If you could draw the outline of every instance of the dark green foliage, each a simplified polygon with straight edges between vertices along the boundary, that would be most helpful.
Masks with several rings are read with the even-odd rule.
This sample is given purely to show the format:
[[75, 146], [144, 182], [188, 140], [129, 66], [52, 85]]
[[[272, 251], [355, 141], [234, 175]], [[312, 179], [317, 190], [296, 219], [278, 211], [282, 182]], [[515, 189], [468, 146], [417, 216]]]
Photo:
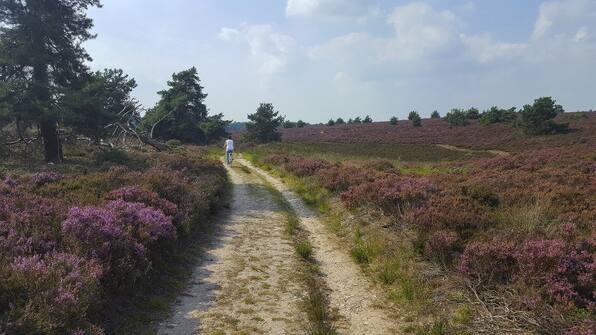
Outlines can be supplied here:
[[453, 109], [448, 113], [446, 114], [445, 118], [450, 125], [453, 126], [465, 126], [469, 124], [466, 112], [460, 109]]
[[356, 124], [361, 124], [362, 122], [362, 121], [361, 117], [356, 117], [355, 119], [354, 117], [353, 123]]
[[372, 118], [368, 115], [367, 115], [362, 122], [365, 123], [371, 123], [373, 122]]
[[332, 119], [330, 119], [327, 123], [326, 125], [329, 126], [333, 126], [335, 125], [335, 121]]
[[[102, 72], [97, 72], [92, 74], [89, 79], [80, 90], [73, 90], [66, 95], [63, 102], [64, 109], [66, 112], [66, 124], [78, 130], [76, 131], [91, 138], [94, 142], [98, 143], [100, 139], [108, 135], [105, 126], [119, 119], [119, 113], [129, 106], [133, 104], [130, 94], [135, 87], [137, 86], [135, 80], [130, 78], [119, 69], [107, 69]], [[137, 116], [139, 120], [141, 116]]]
[[283, 123], [283, 117], [279, 116], [279, 112], [275, 111], [274, 106], [270, 103], [261, 103], [255, 113], [247, 115], [250, 122], [247, 123], [247, 130], [246, 139], [261, 143], [265, 143], [273, 141], [280, 141], [281, 136], [277, 129]]
[[147, 112], [143, 119], [142, 126], [152, 137], [164, 140], [175, 139], [188, 143], [206, 144], [221, 138], [226, 135], [225, 128], [230, 122], [222, 120], [223, 116], [221, 114], [210, 116], [204, 101], [207, 96], [203, 91], [196, 67], [171, 75], [173, 80], [167, 82], [169, 89], [159, 92], [161, 99], [154, 108]]
[[100, 6], [100, 0], [40, 0], [36, 1], [2, 0], [0, 4], [0, 73], [3, 79], [0, 85], [9, 98], [3, 101], [11, 106], [11, 118], [18, 123], [35, 123], [39, 125], [40, 133], [44, 140], [45, 159], [49, 162], [62, 162], [62, 150], [57, 131], [59, 108], [58, 100], [64, 91], [78, 88], [88, 73], [84, 62], [91, 59], [82, 46], [83, 42], [93, 37], [90, 31], [93, 25], [91, 19], [86, 16], [86, 11], [89, 7]]
[[525, 105], [519, 114], [519, 117], [517, 121], [517, 126], [523, 130], [526, 134], [535, 135], [553, 134], [567, 129], [567, 124], [558, 124], [554, 122], [554, 118], [559, 114], [563, 113], [564, 109], [561, 105], [557, 105], [555, 100], [550, 97], [543, 97], [535, 100], [533, 105]]
[[345, 123], [345, 122], [341, 117], [339, 118], [335, 121], [335, 124], [340, 125], [346, 124]]
[[439, 119], [440, 117], [440, 115], [438, 111], [436, 110], [431, 113], [431, 118], [435, 119]]
[[480, 113], [478, 109], [473, 107], [464, 112], [466, 113], [466, 118], [471, 120], [474, 119], [479, 119], [480, 117]]
[[282, 127], [287, 129], [290, 128], [295, 128], [297, 127], [297, 123], [295, 122], [293, 122], [289, 120], [285, 120], [283, 123]]
[[351, 118], [349, 118], [347, 122], [347, 124], [353, 124], [354, 122], [355, 121]]
[[413, 126], [418, 127], [422, 126], [421, 125], [421, 118], [418, 112], [414, 111], [412, 111], [409, 113], [408, 120], [412, 121]]
[[390, 121], [389, 121], [391, 125], [397, 125], [398, 121], [398, 118], [394, 116], [392, 117], [391, 117]]
[[513, 123], [517, 116], [515, 107], [508, 109], [501, 109], [495, 106], [493, 106], [488, 110], [483, 113], [479, 121], [483, 124], [506, 123]]
[[299, 119], [296, 123], [296, 127], [298, 128], [302, 128], [307, 124], [304, 121], [300, 120]]

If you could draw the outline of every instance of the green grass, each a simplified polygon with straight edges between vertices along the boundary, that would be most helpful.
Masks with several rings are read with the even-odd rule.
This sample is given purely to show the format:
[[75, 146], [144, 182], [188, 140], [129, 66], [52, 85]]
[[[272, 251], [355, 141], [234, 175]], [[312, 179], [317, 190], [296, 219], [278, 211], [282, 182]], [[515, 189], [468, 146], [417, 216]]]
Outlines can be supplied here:
[[434, 145], [404, 144], [360, 143], [328, 143], [324, 142], [312, 143], [298, 143], [285, 142], [281, 143], [272, 143], [265, 146], [250, 149], [257, 152], [265, 150], [290, 154], [297, 154], [307, 157], [324, 159], [335, 162], [341, 162], [346, 160], [357, 161], [364, 161], [372, 159], [384, 159], [397, 162], [426, 162], [459, 161], [473, 158], [484, 157], [489, 157], [493, 154], [481, 152], [465, 152], [447, 149]]
[[296, 251], [303, 259], [308, 260], [312, 258], [312, 253], [313, 253], [312, 249], [312, 245], [307, 241], [301, 241], [297, 243], [295, 247]]

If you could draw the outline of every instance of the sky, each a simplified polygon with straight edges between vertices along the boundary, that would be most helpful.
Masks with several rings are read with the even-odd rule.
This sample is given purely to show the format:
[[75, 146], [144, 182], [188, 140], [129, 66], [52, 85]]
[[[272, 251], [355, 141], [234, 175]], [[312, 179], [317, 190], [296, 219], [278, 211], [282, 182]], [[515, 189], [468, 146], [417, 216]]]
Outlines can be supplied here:
[[443, 114], [454, 108], [520, 107], [542, 96], [552, 96], [568, 111], [596, 109], [596, 0], [430, 0], [426, 1], [364, 0], [103, 0], [103, 7], [90, 10], [89, 15], [94, 19], [96, 38], [84, 43], [92, 58], [91, 69], [120, 68], [137, 80], [138, 87], [133, 94], [147, 107], [152, 107], [159, 99], [157, 92], [165, 88], [173, 73], [196, 66], [207, 96], [206, 103], [212, 113], [223, 113], [228, 120], [242, 121], [263, 102], [271, 102], [287, 119], [322, 123], [332, 118], [370, 115], [375, 120], [388, 120], [392, 115], [402, 119], [414, 109], [424, 117], [436, 110]]

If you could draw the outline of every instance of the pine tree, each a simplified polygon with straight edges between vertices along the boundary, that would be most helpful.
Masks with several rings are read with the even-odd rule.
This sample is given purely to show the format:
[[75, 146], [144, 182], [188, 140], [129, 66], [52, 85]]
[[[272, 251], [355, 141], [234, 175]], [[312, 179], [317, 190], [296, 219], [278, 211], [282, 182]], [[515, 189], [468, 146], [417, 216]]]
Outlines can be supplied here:
[[284, 121], [283, 117], [279, 116], [279, 112], [275, 111], [274, 106], [270, 103], [261, 103], [255, 113], [247, 115], [250, 122], [247, 123], [247, 132], [246, 137], [248, 140], [252, 140], [259, 143], [265, 143], [280, 140], [281, 136], [277, 130]]
[[226, 135], [224, 129], [229, 122], [222, 120], [222, 115], [208, 116], [208, 109], [204, 103], [207, 94], [203, 92], [204, 88], [200, 83], [197, 69], [193, 67], [172, 75], [172, 80], [167, 82], [168, 89], [158, 92], [161, 97], [160, 101], [146, 115], [143, 119], [142, 127], [149, 132], [151, 137], [165, 140], [176, 139], [188, 143], [204, 144]]
[[83, 42], [94, 37], [90, 31], [93, 21], [85, 15], [88, 7], [101, 6], [100, 0], [37, 0], [33, 1], [11, 0], [0, 0], [0, 48], [2, 52], [0, 59], [0, 67], [5, 90], [20, 86], [24, 91], [13, 93], [27, 99], [13, 99], [11, 109], [16, 120], [37, 123], [43, 140], [46, 162], [60, 163], [63, 158], [58, 131], [59, 110], [56, 101], [64, 90], [76, 87], [88, 72], [84, 62], [91, 59], [82, 46]]

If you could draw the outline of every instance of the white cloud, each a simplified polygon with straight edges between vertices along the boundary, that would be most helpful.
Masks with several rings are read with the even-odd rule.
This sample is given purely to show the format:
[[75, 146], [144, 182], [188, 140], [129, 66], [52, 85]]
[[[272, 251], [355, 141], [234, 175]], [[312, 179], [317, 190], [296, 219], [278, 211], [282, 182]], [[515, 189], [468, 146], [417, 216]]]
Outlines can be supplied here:
[[395, 8], [392, 14], [388, 17], [387, 22], [392, 25], [395, 31], [395, 37], [389, 40], [387, 44], [386, 57], [394, 57], [398, 59], [412, 59], [424, 56], [429, 54], [449, 47], [453, 45], [457, 38], [458, 20], [452, 12], [448, 11], [438, 11], [434, 9], [429, 5], [421, 2], [416, 2]]
[[536, 40], [556, 35], [572, 35], [576, 33], [579, 24], [590, 22], [592, 27], [596, 26], [596, 1], [590, 0], [562, 0], [558, 1], [552, 1], [544, 2], [540, 5], [538, 17], [535, 23], [534, 29], [531, 37]]
[[272, 26], [267, 24], [261, 25], [244, 25], [241, 29], [227, 28], [222, 28], [218, 36], [221, 39], [228, 41], [239, 39], [247, 43], [251, 58], [258, 63], [260, 73], [264, 75], [272, 75], [282, 72], [287, 66], [296, 49], [296, 41], [291, 36], [275, 32]]
[[286, 15], [289, 17], [304, 17], [325, 19], [342, 20], [348, 19], [355, 20], [362, 22], [369, 18], [379, 14], [379, 7], [375, 5], [371, 5], [371, 1], [365, 0], [288, 0], [286, 7]]
[[240, 35], [240, 31], [236, 29], [224, 27], [224, 28], [221, 29], [219, 35], [218, 33], [218, 38], [223, 39], [221, 40], [229, 41], [234, 39]]
[[541, 5], [532, 38], [525, 42], [507, 42], [495, 40], [489, 33], [464, 34], [463, 29], [464, 25], [459, 17], [449, 10], [438, 10], [423, 2], [416, 2], [396, 7], [386, 18], [386, 23], [392, 26], [394, 34], [388, 37], [379, 37], [366, 33], [352, 33], [334, 38], [323, 44], [310, 49], [309, 55], [311, 60], [320, 61], [329, 61], [336, 71], [345, 72], [362, 80], [382, 79], [407, 75], [420, 76], [434, 76], [450, 73], [454, 74], [475, 71], [483, 67], [489, 70], [505, 64], [514, 65], [533, 64], [558, 61], [563, 63], [596, 56], [596, 43], [593, 43], [591, 31], [596, 28], [596, 0], [566, 0], [546, 2]]
[[500, 60], [509, 60], [520, 59], [529, 47], [526, 43], [511, 43], [495, 42], [489, 34], [483, 32], [483, 34], [468, 36], [464, 34], [459, 35], [462, 41], [468, 51], [473, 57], [476, 60], [480, 63], [489, 63]]

